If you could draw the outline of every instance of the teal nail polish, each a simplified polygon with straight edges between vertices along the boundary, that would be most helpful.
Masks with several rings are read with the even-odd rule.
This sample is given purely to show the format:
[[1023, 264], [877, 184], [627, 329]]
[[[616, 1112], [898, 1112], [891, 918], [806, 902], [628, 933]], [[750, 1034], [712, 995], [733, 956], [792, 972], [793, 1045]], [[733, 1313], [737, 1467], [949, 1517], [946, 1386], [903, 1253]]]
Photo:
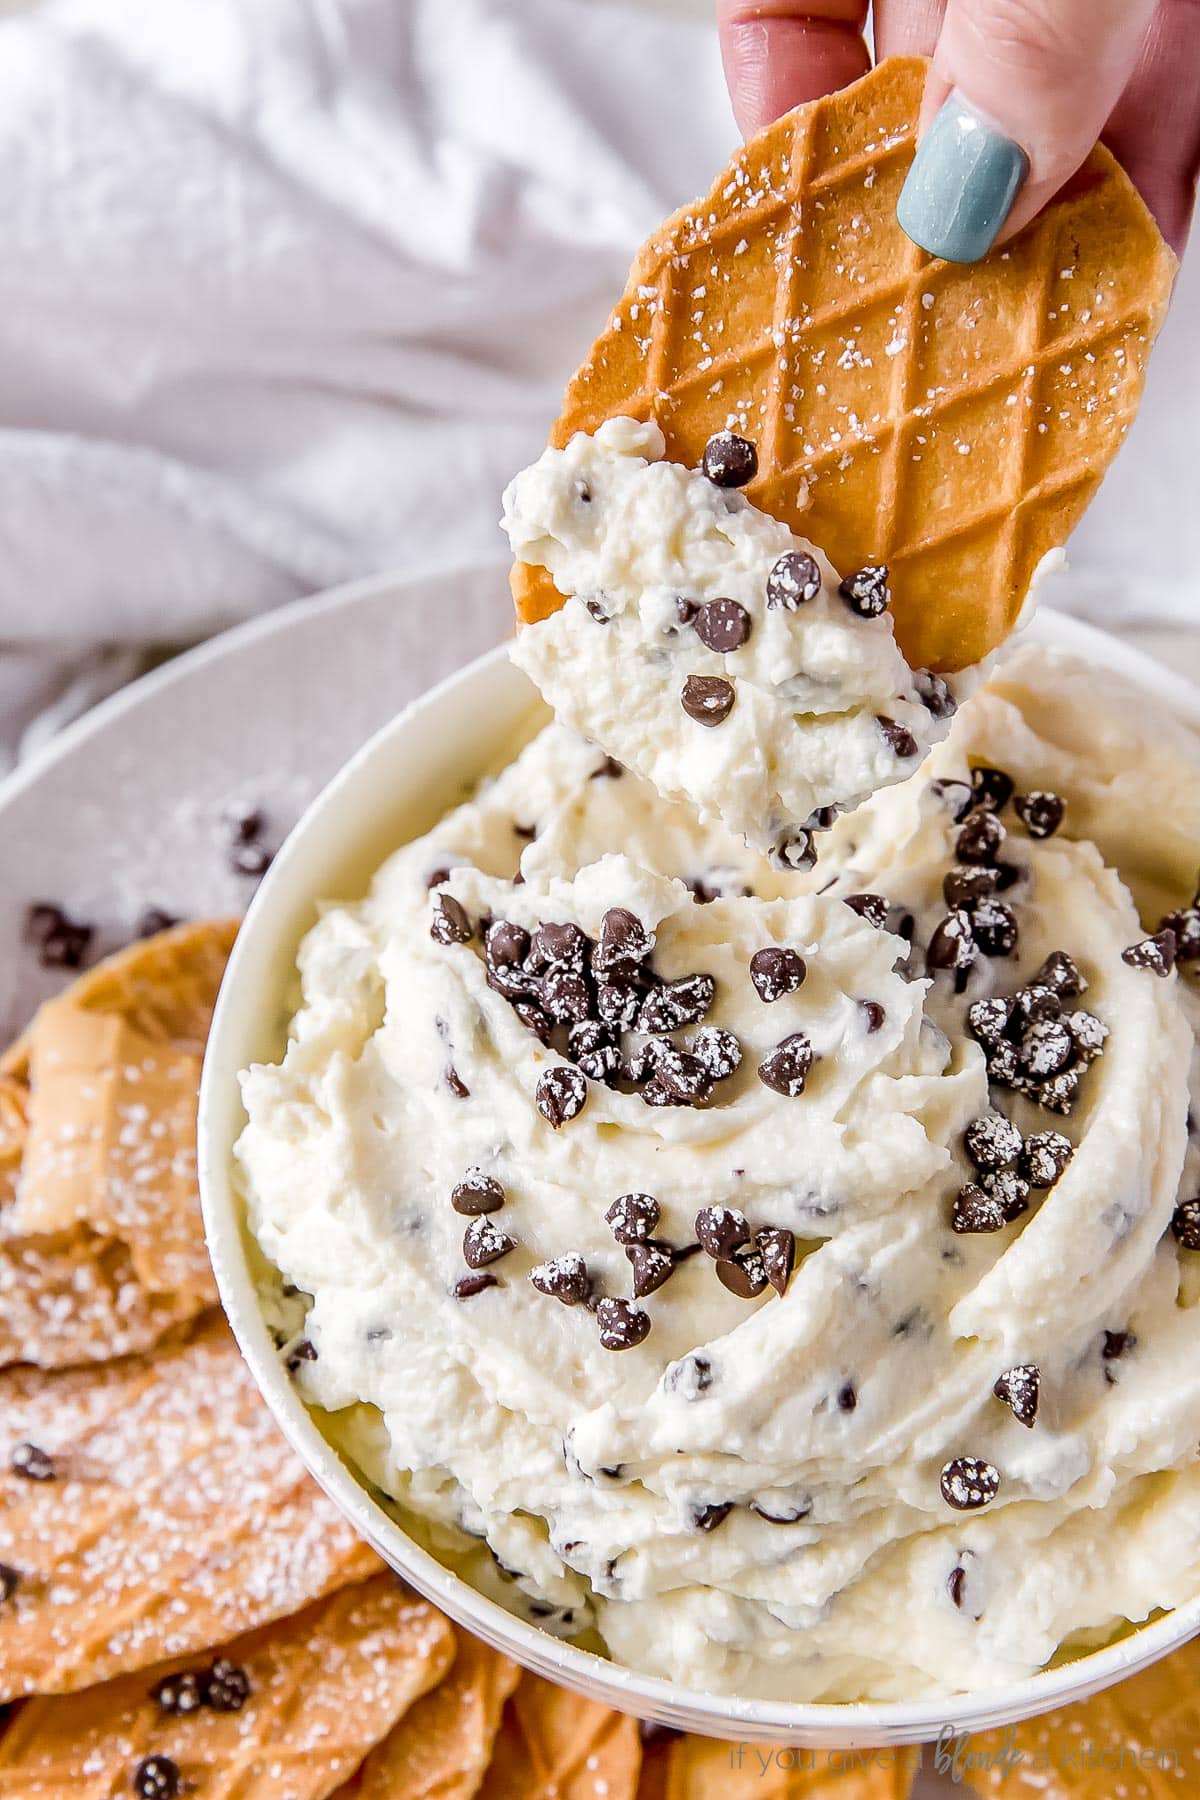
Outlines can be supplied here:
[[1023, 149], [955, 90], [939, 110], [920, 145], [897, 203], [897, 220], [908, 237], [929, 253], [953, 262], [974, 263], [990, 249], [1009, 214], [1030, 166]]

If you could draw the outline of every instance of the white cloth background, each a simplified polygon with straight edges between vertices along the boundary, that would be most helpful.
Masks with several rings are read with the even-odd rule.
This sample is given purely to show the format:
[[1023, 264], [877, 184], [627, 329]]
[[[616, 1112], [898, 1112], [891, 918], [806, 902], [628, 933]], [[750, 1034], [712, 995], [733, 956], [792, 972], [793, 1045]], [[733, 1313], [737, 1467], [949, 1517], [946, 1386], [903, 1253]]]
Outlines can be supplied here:
[[[706, 8], [678, 0], [134, 0], [39, 0], [0, 19], [0, 759], [15, 753], [32, 719], [61, 719], [126, 677], [143, 657], [328, 584], [381, 569], [419, 570], [503, 554], [495, 521], [502, 484], [541, 444], [565, 377], [602, 321], [638, 242], [668, 210], [707, 183], [735, 139]], [[1200, 620], [1194, 473], [1200, 461], [1200, 271], [1189, 269], [1151, 378], [1152, 400], [1075, 549], [1077, 603], [1111, 618]]]

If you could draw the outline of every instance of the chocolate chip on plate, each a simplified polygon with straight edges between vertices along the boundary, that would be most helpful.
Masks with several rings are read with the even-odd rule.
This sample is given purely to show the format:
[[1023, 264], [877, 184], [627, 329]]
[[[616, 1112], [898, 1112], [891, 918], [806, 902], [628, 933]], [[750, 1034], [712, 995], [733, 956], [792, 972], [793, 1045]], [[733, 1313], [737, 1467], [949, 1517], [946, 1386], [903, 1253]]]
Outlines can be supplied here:
[[149, 1689], [149, 1696], [165, 1716], [184, 1717], [199, 1711], [205, 1703], [205, 1681], [203, 1671], [185, 1670], [164, 1676]]
[[630, 1264], [633, 1282], [633, 1293], [636, 1298], [642, 1298], [656, 1291], [674, 1271], [674, 1260], [669, 1246], [653, 1241], [632, 1243], [625, 1246], [625, 1254]]
[[1023, 1141], [1020, 1130], [1000, 1114], [990, 1114], [975, 1119], [967, 1125], [964, 1135], [964, 1146], [971, 1161], [980, 1172], [993, 1172], [1013, 1166], [1021, 1153]]
[[592, 1289], [591, 1277], [585, 1259], [578, 1252], [567, 1252], [534, 1267], [530, 1272], [530, 1280], [534, 1288], [568, 1306], [583, 1304], [588, 1300]]
[[717, 1204], [701, 1208], [695, 1216], [694, 1226], [697, 1239], [705, 1253], [715, 1260], [727, 1259], [750, 1241], [751, 1233], [748, 1221], [739, 1209]]
[[478, 1272], [459, 1278], [452, 1289], [453, 1296], [460, 1301], [474, 1297], [490, 1288], [500, 1286], [497, 1276], [487, 1268]]
[[479, 1167], [470, 1167], [462, 1180], [452, 1190], [451, 1203], [454, 1210], [462, 1216], [472, 1217], [497, 1211], [505, 1204], [506, 1195], [502, 1185], [493, 1177], [485, 1173]]
[[266, 871], [273, 859], [271, 852], [263, 844], [253, 843], [236, 843], [229, 849], [229, 864], [234, 873], [251, 878], [261, 877]]
[[95, 934], [95, 929], [91, 924], [74, 920], [59, 906], [46, 902], [37, 902], [27, 908], [24, 925], [25, 941], [36, 947], [39, 965], [47, 969], [75, 969], [81, 966]]
[[178, 925], [181, 921], [179, 916], [171, 913], [155, 904], [144, 908], [138, 915], [134, 928], [135, 939], [143, 939], [157, 935]]
[[1000, 811], [1006, 806], [1014, 791], [1014, 781], [1004, 770], [980, 764], [969, 771], [972, 790], [972, 806], [974, 810]]
[[867, 565], [840, 582], [838, 592], [853, 613], [862, 618], [874, 618], [880, 616], [890, 604], [889, 571], [885, 565]]
[[1040, 1400], [1040, 1370], [1035, 1364], [1019, 1364], [1003, 1372], [997, 1379], [992, 1393], [1007, 1404], [1018, 1422], [1030, 1429], [1036, 1424]]
[[439, 891], [434, 895], [430, 928], [430, 935], [438, 944], [447, 945], [468, 942], [473, 935], [473, 928], [465, 910], [459, 901], [450, 895]]
[[555, 1130], [579, 1115], [587, 1101], [587, 1080], [579, 1070], [568, 1063], [548, 1068], [539, 1078], [535, 1092], [535, 1101], [538, 1111]]
[[1033, 1134], [1025, 1139], [1019, 1161], [1019, 1172], [1032, 1188], [1048, 1189], [1061, 1177], [1072, 1158], [1074, 1151], [1070, 1140], [1060, 1133], [1049, 1130]]
[[1171, 1221], [1171, 1231], [1180, 1245], [1189, 1250], [1200, 1250], [1200, 1196], [1179, 1202], [1174, 1210]]
[[1168, 977], [1174, 968], [1176, 959], [1176, 940], [1173, 930], [1167, 928], [1125, 949], [1122, 953], [1122, 960], [1130, 967], [1141, 970], [1147, 970], [1162, 978]]
[[1014, 802], [1014, 810], [1026, 828], [1030, 836], [1039, 840], [1050, 838], [1061, 826], [1065, 812], [1065, 801], [1059, 796], [1051, 792], [1036, 790], [1027, 794], [1017, 796]]
[[732, 653], [744, 645], [751, 635], [752, 623], [750, 614], [735, 599], [719, 598], [700, 606], [694, 622], [694, 628], [702, 643], [713, 652], [725, 654]]
[[652, 1196], [639, 1192], [631, 1192], [618, 1197], [607, 1210], [605, 1217], [617, 1242], [625, 1245], [646, 1241], [651, 1237], [659, 1222], [660, 1210], [658, 1203]]
[[876, 723], [885, 741], [899, 759], [908, 759], [917, 756], [919, 747], [915, 738], [909, 730], [887, 715], [876, 715]]
[[14, 1474], [33, 1481], [48, 1482], [56, 1479], [56, 1468], [52, 1457], [44, 1450], [30, 1442], [20, 1442], [13, 1448], [10, 1458], [10, 1466]]
[[180, 1794], [182, 1785], [179, 1767], [171, 1757], [161, 1754], [154, 1754], [141, 1759], [135, 1766], [132, 1776], [132, 1787], [139, 1800], [173, 1800]]
[[768, 1282], [782, 1296], [785, 1292], [794, 1266], [795, 1246], [794, 1232], [785, 1228], [771, 1227], [758, 1231], [755, 1241]]
[[974, 1511], [987, 1506], [994, 1500], [1001, 1486], [1001, 1477], [994, 1465], [976, 1457], [959, 1457], [948, 1462], [941, 1471], [940, 1484], [942, 1495], [948, 1505], [958, 1511]]
[[509, 1254], [516, 1246], [516, 1240], [500, 1229], [487, 1215], [481, 1215], [472, 1219], [464, 1233], [462, 1246], [464, 1259], [469, 1269], [478, 1270]]
[[803, 1093], [814, 1059], [810, 1041], [804, 1032], [796, 1032], [785, 1037], [777, 1047], [758, 1067], [758, 1077], [768, 1088], [789, 1098], [799, 1097]]
[[734, 704], [735, 695], [733, 685], [722, 677], [714, 676], [688, 675], [681, 692], [681, 703], [684, 711], [696, 722], [711, 727], [719, 725], [729, 716]]
[[602, 1348], [615, 1352], [634, 1347], [643, 1341], [649, 1333], [651, 1322], [649, 1315], [631, 1301], [620, 1297], [607, 1297], [600, 1300], [596, 1308], [596, 1316]]
[[12, 1599], [19, 1587], [21, 1578], [20, 1572], [10, 1565], [0, 1562], [0, 1606]]
[[221, 1657], [215, 1660], [207, 1674], [205, 1682], [205, 1698], [208, 1709], [220, 1713], [231, 1713], [241, 1711], [251, 1693], [251, 1684], [246, 1669], [227, 1658]]
[[944, 719], [953, 716], [957, 709], [957, 703], [947, 682], [939, 675], [929, 670], [915, 670], [913, 674], [913, 684], [918, 696], [933, 718]]
[[784, 554], [775, 562], [767, 578], [766, 593], [768, 607], [792, 611], [813, 600], [821, 590], [821, 573], [815, 558], [806, 552], [792, 551]]
[[719, 488], [739, 488], [754, 480], [758, 469], [758, 456], [754, 443], [728, 430], [723, 430], [712, 435], [707, 441], [702, 458], [702, 470], [705, 476]]
[[805, 979], [807, 971], [805, 962], [795, 950], [787, 947], [771, 946], [755, 952], [750, 960], [749, 967], [752, 982], [759, 999], [768, 1005], [799, 989]]

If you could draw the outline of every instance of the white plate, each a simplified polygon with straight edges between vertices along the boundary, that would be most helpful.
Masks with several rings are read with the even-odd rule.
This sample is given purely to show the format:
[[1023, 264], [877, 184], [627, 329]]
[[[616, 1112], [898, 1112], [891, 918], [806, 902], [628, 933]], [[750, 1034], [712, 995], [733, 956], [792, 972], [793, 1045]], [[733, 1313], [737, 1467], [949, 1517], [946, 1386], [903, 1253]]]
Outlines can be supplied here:
[[45, 899], [98, 926], [98, 947], [111, 950], [131, 936], [138, 914], [150, 903], [187, 918], [244, 912], [255, 883], [230, 871], [225, 811], [231, 804], [260, 806], [268, 822], [267, 841], [275, 847], [321, 788], [364, 740], [427, 687], [510, 633], [512, 613], [502, 566], [406, 582], [376, 578], [273, 613], [171, 662], [113, 697], [55, 740], [45, 753], [0, 786], [0, 1049], [64, 977], [42, 971], [21, 933], [28, 903]]
[[[536, 700], [532, 688], [499, 652], [458, 673], [366, 744], [314, 805], [264, 882], [235, 948], [210, 1039], [200, 1106], [200, 1177], [210, 1249], [225, 1308], [259, 1386], [285, 1434], [337, 1505], [393, 1565], [453, 1617], [534, 1669], [603, 1701], [674, 1726], [747, 1741], [836, 1747], [907, 1744], [935, 1739], [945, 1724], [959, 1731], [991, 1728], [1087, 1695], [1147, 1664], [1200, 1629], [1200, 1600], [1102, 1652], [1034, 1678], [949, 1700], [844, 1706], [765, 1703], [698, 1693], [639, 1675], [569, 1645], [501, 1609], [431, 1558], [382, 1509], [318, 1431], [287, 1375], [262, 1316], [249, 1265], [241, 1209], [230, 1180], [232, 1146], [244, 1120], [237, 1088], [237, 1070], [278, 1053], [282, 1003], [298, 940], [315, 918], [318, 899], [359, 895], [384, 854], [433, 822], [463, 781], [492, 763]], [[1121, 670], [1164, 706], [1200, 727], [1200, 693], [1126, 646], [1068, 620], [1046, 614], [1035, 623], [1030, 637]]]

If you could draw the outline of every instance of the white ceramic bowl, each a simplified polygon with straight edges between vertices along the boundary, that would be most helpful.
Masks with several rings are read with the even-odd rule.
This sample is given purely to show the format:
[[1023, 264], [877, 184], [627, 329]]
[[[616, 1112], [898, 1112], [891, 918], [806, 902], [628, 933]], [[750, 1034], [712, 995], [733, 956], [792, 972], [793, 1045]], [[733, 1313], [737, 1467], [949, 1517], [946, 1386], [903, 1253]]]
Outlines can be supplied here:
[[[416, 1544], [380, 1506], [316, 1428], [282, 1366], [256, 1297], [241, 1206], [231, 1181], [231, 1150], [244, 1122], [236, 1075], [251, 1061], [276, 1059], [282, 1043], [284, 997], [299, 941], [314, 921], [318, 899], [358, 897], [388, 852], [426, 829], [461, 795], [464, 783], [503, 756], [540, 701], [500, 648], [466, 667], [410, 706], [366, 744], [317, 799], [285, 844], [253, 901], [235, 947], [214, 1017], [200, 1098], [200, 1178], [207, 1235], [219, 1288], [231, 1325], [268, 1405], [289, 1441], [327, 1493], [382, 1557], [447, 1614], [526, 1666], [595, 1699], [663, 1724], [733, 1739], [833, 1749], [930, 1742], [948, 1726], [958, 1733], [999, 1726], [1080, 1698], [1143, 1668], [1200, 1630], [1200, 1598], [1091, 1656], [1036, 1676], [960, 1697], [898, 1703], [794, 1704], [709, 1695], [638, 1674], [560, 1641], [480, 1595]], [[1043, 614], [1031, 629], [1033, 639], [1123, 671], [1175, 713], [1200, 729], [1200, 691], [1124, 645], [1062, 616]]]

